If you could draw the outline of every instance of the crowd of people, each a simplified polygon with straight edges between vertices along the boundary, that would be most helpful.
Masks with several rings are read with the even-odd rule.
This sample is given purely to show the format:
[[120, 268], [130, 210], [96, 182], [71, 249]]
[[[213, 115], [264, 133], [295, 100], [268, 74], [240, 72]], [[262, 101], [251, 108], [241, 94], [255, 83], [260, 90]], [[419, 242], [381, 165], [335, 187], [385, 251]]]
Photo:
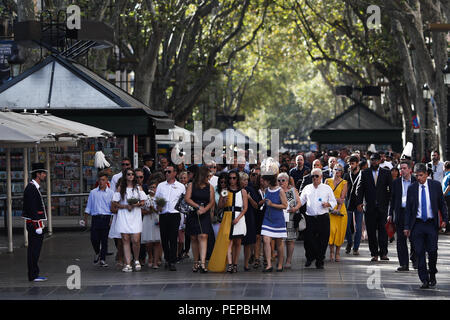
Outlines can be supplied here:
[[[271, 158], [251, 165], [245, 158], [227, 165], [210, 161], [200, 165], [174, 164], [162, 157], [155, 167], [151, 156], [144, 155], [144, 168], [133, 169], [129, 158], [122, 159], [122, 171], [110, 178], [105, 170], [99, 173], [98, 187], [91, 191], [85, 212], [92, 216], [91, 239], [95, 254], [94, 263], [106, 268], [107, 238], [113, 238], [117, 249], [116, 262], [124, 272], [139, 271], [146, 262], [149, 268], [159, 269], [164, 261], [165, 268], [175, 272], [177, 262], [193, 255], [192, 271], [201, 273], [214, 272], [236, 273], [242, 245], [244, 254], [243, 271], [261, 268], [263, 272], [282, 271], [291, 267], [296, 240], [303, 238], [306, 258], [305, 267], [310, 267], [314, 261], [316, 268], [323, 269], [326, 261], [341, 262], [341, 246], [346, 242], [345, 255], [359, 255], [359, 248], [364, 232], [367, 236], [372, 262], [388, 260], [388, 243], [395, 238], [387, 233], [386, 222], [395, 224], [399, 266], [397, 272], [409, 271], [410, 260], [418, 273], [424, 289], [436, 285], [437, 240], [439, 229], [445, 227], [448, 220], [446, 200], [450, 189], [450, 162], [442, 162], [437, 151], [431, 152], [431, 162], [414, 164], [409, 157], [391, 152], [352, 152], [345, 148], [338, 151], [282, 153], [276, 162]], [[180, 205], [183, 201], [188, 210], [180, 214]], [[426, 253], [429, 261], [427, 270]], [[329, 260], [325, 258], [328, 249]]]

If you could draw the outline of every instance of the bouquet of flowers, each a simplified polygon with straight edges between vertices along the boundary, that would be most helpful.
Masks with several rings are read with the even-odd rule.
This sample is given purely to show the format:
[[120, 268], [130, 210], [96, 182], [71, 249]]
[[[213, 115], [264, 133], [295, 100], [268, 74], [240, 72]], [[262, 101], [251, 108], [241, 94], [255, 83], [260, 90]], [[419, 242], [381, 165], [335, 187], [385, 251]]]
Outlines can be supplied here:
[[157, 206], [157, 207], [161, 207], [162, 208], [166, 205], [167, 201], [164, 198], [158, 197], [155, 200], [155, 202]]
[[139, 201], [139, 199], [135, 198], [131, 198], [127, 199], [128, 204], [131, 205], [137, 204]]
[[330, 208], [329, 209], [329, 214], [340, 216], [344, 216], [340, 211]]

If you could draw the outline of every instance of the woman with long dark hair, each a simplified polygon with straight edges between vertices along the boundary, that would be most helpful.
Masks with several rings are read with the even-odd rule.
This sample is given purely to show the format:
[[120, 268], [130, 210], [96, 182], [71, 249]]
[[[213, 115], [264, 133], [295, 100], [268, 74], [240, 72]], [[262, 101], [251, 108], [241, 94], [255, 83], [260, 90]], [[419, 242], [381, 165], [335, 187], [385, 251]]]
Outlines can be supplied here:
[[195, 213], [189, 213], [186, 219], [186, 226], [190, 231], [191, 243], [194, 259], [193, 273], [199, 270], [203, 273], [208, 272], [205, 265], [207, 252], [208, 234], [212, 232], [211, 217], [211, 210], [214, 206], [215, 200], [214, 193], [214, 189], [209, 182], [209, 168], [205, 166], [202, 166], [194, 177], [194, 179], [192, 183], [188, 185], [185, 197], [185, 201], [195, 209]]
[[[222, 190], [219, 200], [218, 207], [224, 209], [224, 214], [211, 258], [209, 264], [210, 271], [217, 272], [224, 272], [225, 270], [230, 273], [237, 273], [237, 263], [241, 247], [241, 241], [246, 233], [246, 227], [244, 215], [247, 211], [248, 199], [246, 189], [241, 189], [239, 181], [239, 174], [233, 170], [228, 173], [228, 185], [226, 190]], [[228, 260], [228, 268], [225, 267]]]
[[223, 207], [222, 209], [218, 207], [219, 199], [220, 199], [220, 195], [222, 191], [227, 189], [228, 178], [228, 174], [225, 172], [223, 172], [219, 175], [217, 185], [215, 189], [215, 207], [216, 223], [213, 224], [214, 234], [215, 234], [215, 238], [217, 238], [220, 226], [221, 221], [220, 220], [223, 216]]
[[141, 209], [145, 204], [147, 197], [141, 186], [138, 186], [134, 170], [130, 168], [123, 172], [126, 173], [122, 178], [119, 186], [113, 197], [112, 208], [114, 210], [118, 210], [115, 230], [121, 234], [125, 259], [125, 265], [122, 271], [127, 272], [132, 272], [131, 261], [131, 250], [130, 243], [132, 242], [135, 261], [135, 270], [138, 271], [142, 269], [138, 258], [140, 250], [140, 237], [142, 230], [142, 216]]

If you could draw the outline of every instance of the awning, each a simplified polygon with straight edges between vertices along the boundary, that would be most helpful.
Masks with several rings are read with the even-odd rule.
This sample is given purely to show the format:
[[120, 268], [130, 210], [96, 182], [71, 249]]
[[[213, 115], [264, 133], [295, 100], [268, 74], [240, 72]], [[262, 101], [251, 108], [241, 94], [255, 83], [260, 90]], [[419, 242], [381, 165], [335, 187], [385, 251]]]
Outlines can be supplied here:
[[150, 117], [153, 121], [157, 130], [165, 130], [174, 128], [174, 120], [167, 118], [162, 118]]

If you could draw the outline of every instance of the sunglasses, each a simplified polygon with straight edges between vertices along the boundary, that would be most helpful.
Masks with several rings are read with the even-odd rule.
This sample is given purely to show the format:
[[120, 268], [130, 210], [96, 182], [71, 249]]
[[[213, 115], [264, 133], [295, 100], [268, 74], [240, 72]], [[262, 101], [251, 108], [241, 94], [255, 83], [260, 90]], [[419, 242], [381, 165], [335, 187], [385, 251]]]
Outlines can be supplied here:
[[237, 180], [237, 177], [233, 176], [235, 177], [229, 177], [229, 180]]
[[167, 170], [166, 169], [165, 174], [170, 174], [173, 172], [171, 170]]
[[312, 178], [319, 178], [321, 176], [317, 175], [312, 175]]
[[217, 167], [215, 166], [208, 166], [209, 169], [215, 169]]
[[132, 173], [127, 173], [127, 176], [134, 176], [136, 174]]
[[258, 176], [258, 174], [256, 173], [252, 173], [251, 176]]
[[122, 166], [131, 166], [131, 164], [129, 163], [121, 163]]
[[278, 179], [278, 182], [284, 182], [288, 180], [285, 179]]
[[137, 179], [143, 179], [145, 177], [143, 176], [136, 176]]

